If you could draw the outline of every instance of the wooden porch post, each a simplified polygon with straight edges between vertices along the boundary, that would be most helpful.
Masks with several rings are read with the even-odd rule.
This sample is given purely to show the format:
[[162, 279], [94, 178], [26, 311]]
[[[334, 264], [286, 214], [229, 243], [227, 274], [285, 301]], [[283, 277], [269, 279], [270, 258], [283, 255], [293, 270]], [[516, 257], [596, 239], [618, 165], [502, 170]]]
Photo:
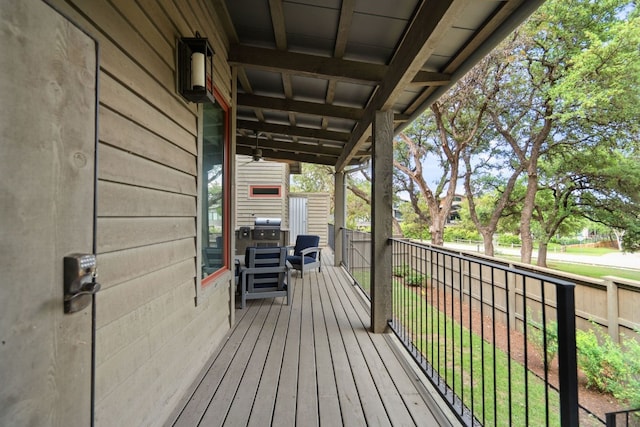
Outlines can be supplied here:
[[343, 260], [344, 234], [342, 229], [346, 226], [346, 202], [345, 179], [345, 173], [343, 171], [335, 173], [335, 198], [334, 221], [334, 244], [335, 248], [334, 253], [334, 262], [335, 266], [340, 266]]
[[393, 196], [392, 183], [393, 161], [393, 111], [376, 112], [373, 123], [373, 162], [372, 185], [372, 229], [371, 298], [371, 328], [373, 333], [381, 333], [385, 332], [392, 314], [392, 248], [390, 240], [392, 236], [392, 210]]

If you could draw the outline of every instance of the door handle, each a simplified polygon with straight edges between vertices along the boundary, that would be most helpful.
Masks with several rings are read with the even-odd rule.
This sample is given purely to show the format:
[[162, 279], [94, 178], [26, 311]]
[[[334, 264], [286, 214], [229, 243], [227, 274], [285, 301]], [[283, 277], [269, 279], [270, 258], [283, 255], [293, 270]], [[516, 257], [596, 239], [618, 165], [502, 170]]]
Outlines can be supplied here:
[[101, 285], [94, 280], [97, 276], [96, 261], [96, 256], [92, 254], [72, 254], [64, 258], [64, 313], [74, 313], [83, 310], [91, 303], [93, 295], [100, 290]]

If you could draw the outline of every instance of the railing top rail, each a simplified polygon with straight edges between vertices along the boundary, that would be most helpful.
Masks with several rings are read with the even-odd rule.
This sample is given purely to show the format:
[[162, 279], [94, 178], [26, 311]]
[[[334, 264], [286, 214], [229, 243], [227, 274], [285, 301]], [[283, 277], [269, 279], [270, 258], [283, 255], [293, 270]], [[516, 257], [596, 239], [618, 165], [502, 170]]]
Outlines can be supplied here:
[[437, 253], [458, 258], [465, 261], [471, 262], [485, 266], [512, 273], [553, 284], [558, 286], [569, 287], [575, 287], [575, 283], [564, 280], [543, 274], [511, 266], [507, 266], [460, 253], [458, 250], [450, 250], [442, 247], [438, 247], [427, 243], [420, 243], [406, 239], [395, 238], [391, 238], [390, 241], [395, 241], [403, 244], [420, 248], [425, 248]]

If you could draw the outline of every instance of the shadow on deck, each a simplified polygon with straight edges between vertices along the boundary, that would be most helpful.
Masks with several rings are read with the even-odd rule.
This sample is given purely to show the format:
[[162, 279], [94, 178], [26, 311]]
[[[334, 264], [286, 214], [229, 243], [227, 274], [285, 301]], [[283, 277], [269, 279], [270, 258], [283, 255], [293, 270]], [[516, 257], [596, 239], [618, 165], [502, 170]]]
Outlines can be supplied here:
[[342, 268], [332, 267], [332, 254], [327, 249], [321, 273], [308, 273], [303, 283], [299, 273], [294, 272], [293, 302], [290, 306], [284, 305], [284, 298], [267, 299], [250, 301], [246, 309], [236, 311], [236, 323], [209, 362], [167, 425], [180, 426], [212, 426], [319, 425], [417, 425], [421, 426], [458, 425], [457, 421], [426, 381], [414, 370], [391, 334], [369, 334], [369, 307]]

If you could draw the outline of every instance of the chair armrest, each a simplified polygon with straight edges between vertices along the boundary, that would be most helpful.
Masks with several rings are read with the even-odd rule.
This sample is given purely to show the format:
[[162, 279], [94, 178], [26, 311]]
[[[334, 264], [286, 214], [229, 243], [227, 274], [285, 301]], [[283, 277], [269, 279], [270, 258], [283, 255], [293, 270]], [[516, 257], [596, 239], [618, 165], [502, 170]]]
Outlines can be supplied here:
[[319, 247], [310, 247], [305, 249], [304, 249], [300, 252], [301, 256], [305, 256], [311, 253], [316, 253], [320, 254], [321, 252], [321, 248]]

